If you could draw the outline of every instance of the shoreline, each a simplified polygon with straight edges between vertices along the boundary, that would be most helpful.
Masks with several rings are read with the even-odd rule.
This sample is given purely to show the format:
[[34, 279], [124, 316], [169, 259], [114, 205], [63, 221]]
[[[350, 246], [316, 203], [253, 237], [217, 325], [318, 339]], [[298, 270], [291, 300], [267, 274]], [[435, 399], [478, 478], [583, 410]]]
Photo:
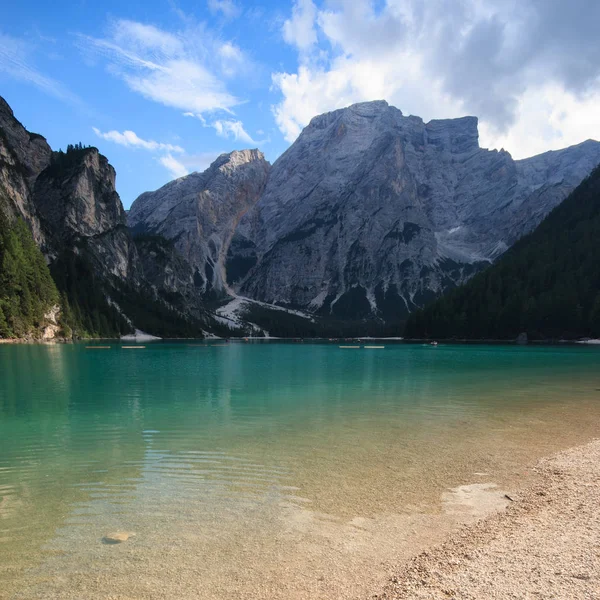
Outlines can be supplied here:
[[[120, 338], [80, 338], [76, 339], [64, 338], [41, 339], [33, 338], [0, 338], [0, 345], [24, 344], [35, 345], [44, 345], [101, 342], [105, 341], [118, 342], [181, 342], [193, 340], [212, 341], [245, 342], [249, 341], [266, 343], [271, 342], [281, 343], [294, 342], [322, 342], [334, 344], [350, 340], [360, 342], [377, 341], [400, 345], [432, 345], [432, 339], [413, 339], [397, 337], [364, 337], [342, 338], [258, 337], [247, 336], [243, 337], [229, 337], [225, 338], [209, 337], [162, 338], [146, 334], [142, 336], [127, 335]], [[528, 346], [558, 346], [591, 347], [600, 346], [600, 340], [592, 339], [568, 340], [530, 340], [525, 344], [512, 340], [499, 340], [495, 339], [483, 340], [461, 340], [439, 339], [435, 344], [440, 346], [449, 345], [461, 345]]]
[[376, 600], [456, 600], [546, 597], [584, 600], [594, 597], [600, 587], [600, 556], [597, 549], [600, 536], [600, 517], [597, 512], [600, 505], [600, 439], [595, 439], [585, 445], [576, 446], [539, 460], [533, 470], [538, 477], [534, 483], [509, 495], [509, 506], [452, 533], [446, 541], [423, 552], [397, 568], [381, 592], [370, 597]]

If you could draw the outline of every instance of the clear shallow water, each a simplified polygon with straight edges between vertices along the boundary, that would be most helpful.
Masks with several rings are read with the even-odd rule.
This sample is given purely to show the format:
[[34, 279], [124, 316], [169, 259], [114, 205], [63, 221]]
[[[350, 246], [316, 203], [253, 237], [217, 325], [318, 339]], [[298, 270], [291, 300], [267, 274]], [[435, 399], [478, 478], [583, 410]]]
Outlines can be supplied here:
[[[600, 349], [564, 347], [430, 346], [388, 345], [382, 350], [342, 350], [335, 344], [235, 344], [226, 347], [180, 344], [148, 345], [146, 349], [86, 349], [85, 345], [47, 346], [0, 346], [0, 582], [0, 598], [316, 598], [361, 597], [386, 576], [386, 566], [440, 538], [457, 520], [445, 514], [442, 495], [450, 488], [465, 484], [491, 482], [509, 487], [531, 476], [524, 466], [540, 456], [598, 435], [600, 420]], [[112, 531], [135, 532], [135, 537], [120, 546], [103, 545], [102, 537]]]

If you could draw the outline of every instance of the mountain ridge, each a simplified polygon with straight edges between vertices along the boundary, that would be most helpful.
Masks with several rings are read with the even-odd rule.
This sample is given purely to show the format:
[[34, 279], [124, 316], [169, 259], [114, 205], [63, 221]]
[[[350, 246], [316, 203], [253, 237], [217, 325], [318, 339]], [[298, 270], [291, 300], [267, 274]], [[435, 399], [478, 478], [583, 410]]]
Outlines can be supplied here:
[[[472, 276], [502, 255], [517, 239], [534, 228], [600, 161], [600, 143], [592, 141], [516, 161], [504, 150], [480, 149], [477, 117], [424, 121], [419, 117], [406, 115], [383, 100], [358, 104], [314, 117], [296, 140], [268, 170], [263, 190], [236, 215], [243, 215], [229, 226], [230, 238], [216, 233], [215, 245], [228, 256], [224, 266], [226, 281], [212, 281], [215, 297], [241, 296], [334, 318], [403, 321], [409, 313]], [[170, 219], [168, 228], [150, 224], [169, 239], [191, 232]], [[144, 194], [133, 203], [132, 212], [140, 214], [149, 197], [160, 203], [160, 190]], [[205, 193], [203, 189], [189, 186], [188, 195]], [[143, 219], [130, 219], [130, 224], [144, 227]], [[215, 265], [214, 257], [203, 264]]]
[[559, 205], [549, 214], [535, 230], [521, 239], [493, 266], [424, 309], [413, 313], [407, 322], [406, 335], [413, 338], [422, 337], [472, 339], [514, 339], [523, 334], [534, 339], [575, 339], [588, 336], [600, 337], [600, 253], [597, 242], [600, 235], [600, 165]]
[[[76, 335], [119, 335], [137, 328], [159, 335], [254, 334], [301, 335], [304, 330], [312, 335], [397, 334], [409, 314], [488, 267], [523, 235], [534, 229], [600, 161], [600, 143], [590, 140], [566, 149], [516, 161], [505, 151], [479, 148], [477, 117], [424, 121], [419, 117], [406, 115], [384, 101], [362, 103], [314, 117], [295, 143], [272, 165], [257, 148], [221, 154], [208, 169], [170, 182], [156, 191], [143, 193], [126, 213], [115, 188], [115, 171], [99, 150], [78, 145], [54, 153], [42, 136], [28, 132], [16, 118], [7, 103], [0, 99], [0, 193], [9, 230], [18, 219], [24, 219], [37, 246], [43, 251], [60, 294], [64, 323], [70, 322]], [[19, 240], [31, 249], [22, 229]], [[42, 268], [40, 261], [28, 250], [32, 262]], [[47, 281], [41, 271], [38, 280]]]
[[[0, 97], [0, 209], [3, 219], [3, 238], [22, 245], [28, 259], [19, 263], [21, 271], [41, 272], [35, 280], [51, 282], [50, 273], [58, 290], [32, 290], [35, 307], [47, 298], [57, 302], [56, 307], [47, 305], [32, 312], [27, 290], [12, 292], [12, 282], [1, 282], [0, 306], [9, 301], [23, 305], [22, 318], [17, 309], [10, 309], [10, 318], [16, 323], [21, 318], [30, 327], [4, 327], [0, 335], [41, 336], [45, 312], [59, 318], [55, 334], [61, 330], [64, 337], [118, 337], [139, 327], [160, 335], [201, 337], [208, 331], [224, 331], [222, 326], [195, 295], [192, 269], [171, 250], [163, 253], [163, 270], [171, 272], [170, 287], [155, 284], [151, 279], [155, 275], [140, 255], [139, 246], [151, 255], [157, 245], [147, 239], [143, 245], [137, 244], [126, 224], [126, 215], [115, 187], [116, 171], [96, 147], [69, 146], [66, 151], [53, 151], [42, 136], [28, 132], [16, 118], [10, 106]], [[43, 253], [47, 263], [30, 249], [28, 234]], [[28, 224], [25, 230], [18, 224], [22, 221]]]

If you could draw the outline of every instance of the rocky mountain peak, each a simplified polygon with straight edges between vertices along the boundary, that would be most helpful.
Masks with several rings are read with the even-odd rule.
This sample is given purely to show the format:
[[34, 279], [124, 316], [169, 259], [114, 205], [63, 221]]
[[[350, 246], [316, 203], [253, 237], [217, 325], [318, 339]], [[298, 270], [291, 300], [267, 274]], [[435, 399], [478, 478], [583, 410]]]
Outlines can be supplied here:
[[195, 173], [171, 182], [154, 192], [146, 192], [136, 199], [128, 213], [128, 224], [135, 232], [156, 234], [175, 241], [175, 248], [192, 266], [196, 274], [195, 280], [200, 294], [220, 295], [226, 293], [225, 262], [232, 236], [244, 214], [258, 201], [265, 187], [271, 166], [259, 150], [251, 149], [232, 152], [219, 156], [204, 173]]
[[220, 156], [203, 174], [196, 173], [138, 197], [129, 214], [129, 225], [141, 231], [159, 234], [170, 240], [195, 271], [195, 280], [201, 294], [238, 293], [256, 300], [299, 308], [345, 319], [361, 319], [376, 316], [397, 321], [449, 287], [460, 283], [501, 255], [519, 236], [529, 231], [580, 182], [600, 158], [600, 144], [594, 142], [516, 162], [508, 152], [480, 149], [477, 117], [423, 121], [419, 116], [407, 116], [383, 100], [356, 104], [315, 117], [285, 153], [271, 167], [258, 150], [237, 151]]
[[237, 229], [229, 264], [236, 267], [230, 279], [240, 293], [258, 300], [311, 310], [342, 318], [362, 319], [372, 315], [398, 320], [445, 289], [463, 281], [504, 252], [520, 236], [529, 231], [577, 185], [600, 159], [600, 145], [596, 142], [517, 162], [508, 153], [479, 148], [478, 119], [472, 116], [423, 122], [419, 117], [407, 116], [383, 101], [358, 104], [314, 118], [290, 148], [273, 165], [265, 191]]
[[41, 246], [44, 242], [44, 234], [41, 228], [36, 208], [32, 201], [32, 189], [39, 173], [47, 167], [50, 161], [51, 150], [45, 139], [40, 135], [28, 132], [15, 117], [11, 108], [1, 96], [0, 99], [0, 210], [11, 216], [20, 216], [28, 222], [36, 243]]
[[115, 188], [116, 171], [96, 148], [85, 148], [70, 151], [66, 153], [57, 152], [52, 155], [51, 163], [36, 180], [34, 192], [35, 205], [46, 226], [62, 239], [78, 236], [87, 237], [100, 235], [120, 226], [124, 226], [126, 221], [124, 209]]
[[455, 154], [468, 153], [479, 149], [478, 118], [471, 116], [454, 119], [434, 120], [429, 121], [425, 126], [428, 143]]
[[218, 157], [211, 166], [210, 168], [219, 169], [225, 172], [229, 170], [233, 170], [247, 164], [255, 161], [262, 162], [266, 162], [263, 153], [257, 149], [245, 149], [243, 150], [236, 150], [229, 153], [223, 154]]
[[351, 122], [357, 122], [361, 119], [364, 119], [363, 125], [367, 125], [369, 121], [385, 114], [391, 108], [396, 112], [402, 115], [401, 111], [389, 105], [386, 101], [382, 100], [374, 101], [353, 104], [345, 108], [339, 109], [316, 116], [312, 118], [309, 124], [303, 131], [303, 133], [313, 130], [321, 130], [325, 129], [335, 122], [341, 119]]
[[30, 181], [38, 175], [50, 162], [51, 149], [43, 136], [27, 131], [23, 125], [17, 120], [11, 108], [4, 99], [0, 96], [0, 155], [9, 160], [17, 161], [26, 169], [26, 174]]

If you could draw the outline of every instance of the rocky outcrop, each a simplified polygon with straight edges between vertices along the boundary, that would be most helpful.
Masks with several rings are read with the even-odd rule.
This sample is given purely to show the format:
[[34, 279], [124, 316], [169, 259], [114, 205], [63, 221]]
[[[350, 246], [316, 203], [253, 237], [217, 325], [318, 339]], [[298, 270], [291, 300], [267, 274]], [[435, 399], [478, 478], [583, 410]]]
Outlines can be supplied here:
[[42, 331], [41, 339], [45, 341], [53, 341], [59, 336], [61, 329], [59, 322], [59, 319], [61, 310], [58, 304], [51, 307], [49, 311], [44, 315], [46, 323]]
[[[69, 147], [67, 152], [52, 152], [43, 137], [28, 132], [15, 118], [8, 104], [0, 98], [0, 210], [12, 223], [17, 215], [24, 219], [45, 256], [64, 305], [63, 324], [76, 334], [112, 336], [133, 331], [135, 326], [161, 335], [196, 336], [213, 327], [214, 319], [204, 308], [194, 288], [193, 271], [187, 262], [172, 248], [161, 256], [161, 275], [157, 273], [151, 252], [148, 257], [140, 257], [139, 249], [126, 225], [126, 215], [115, 187], [115, 170], [96, 148]], [[59, 326], [56, 306], [44, 317], [48, 325], [41, 335], [48, 338], [55, 336]], [[148, 248], [146, 243], [139, 246], [144, 250]], [[222, 329], [220, 322], [214, 326]]]
[[131, 272], [132, 264], [136, 263], [135, 250], [127, 230], [125, 212], [115, 188], [115, 170], [96, 148], [73, 149], [68, 152], [53, 152], [43, 137], [28, 132], [15, 117], [8, 104], [0, 97], [0, 185], [5, 199], [4, 206], [9, 213], [23, 217], [31, 229], [37, 243], [51, 264], [61, 252], [85, 245], [99, 272], [112, 275], [124, 280], [137, 274]]
[[129, 225], [135, 233], [159, 235], [173, 241], [174, 247], [187, 261], [193, 270], [194, 283], [198, 292], [205, 296], [220, 296], [227, 292], [225, 273], [225, 262], [231, 239], [240, 219], [259, 199], [264, 189], [270, 166], [259, 150], [244, 150], [222, 155], [203, 173], [194, 173], [171, 182], [156, 191], [142, 194], [133, 204], [128, 215]]
[[381, 101], [359, 104], [314, 118], [295, 143], [273, 165], [261, 200], [242, 219], [233, 238], [227, 262], [229, 282], [242, 294], [261, 301], [312, 310], [319, 313], [349, 319], [377, 316], [397, 321], [441, 292], [462, 282], [503, 253], [518, 238], [529, 231], [576, 186], [600, 159], [600, 143], [592, 142], [517, 162], [506, 152], [479, 148], [476, 117], [424, 122]]
[[52, 151], [44, 138], [37, 134], [28, 132], [15, 117], [9, 105], [0, 96], [0, 196], [3, 200], [1, 208], [10, 217], [19, 216], [24, 218], [29, 224], [36, 243], [41, 246], [45, 240], [39, 221], [36, 209], [32, 201], [31, 192], [36, 179], [40, 172], [49, 165]]
[[99, 273], [133, 283], [140, 275], [137, 265], [137, 253], [126, 226], [126, 215], [115, 187], [115, 170], [96, 148], [83, 148], [66, 153], [54, 153], [50, 164], [36, 179], [33, 191], [33, 199], [46, 235], [46, 253], [53, 258], [66, 248], [85, 247], [87, 256], [93, 261], [95, 270]]

